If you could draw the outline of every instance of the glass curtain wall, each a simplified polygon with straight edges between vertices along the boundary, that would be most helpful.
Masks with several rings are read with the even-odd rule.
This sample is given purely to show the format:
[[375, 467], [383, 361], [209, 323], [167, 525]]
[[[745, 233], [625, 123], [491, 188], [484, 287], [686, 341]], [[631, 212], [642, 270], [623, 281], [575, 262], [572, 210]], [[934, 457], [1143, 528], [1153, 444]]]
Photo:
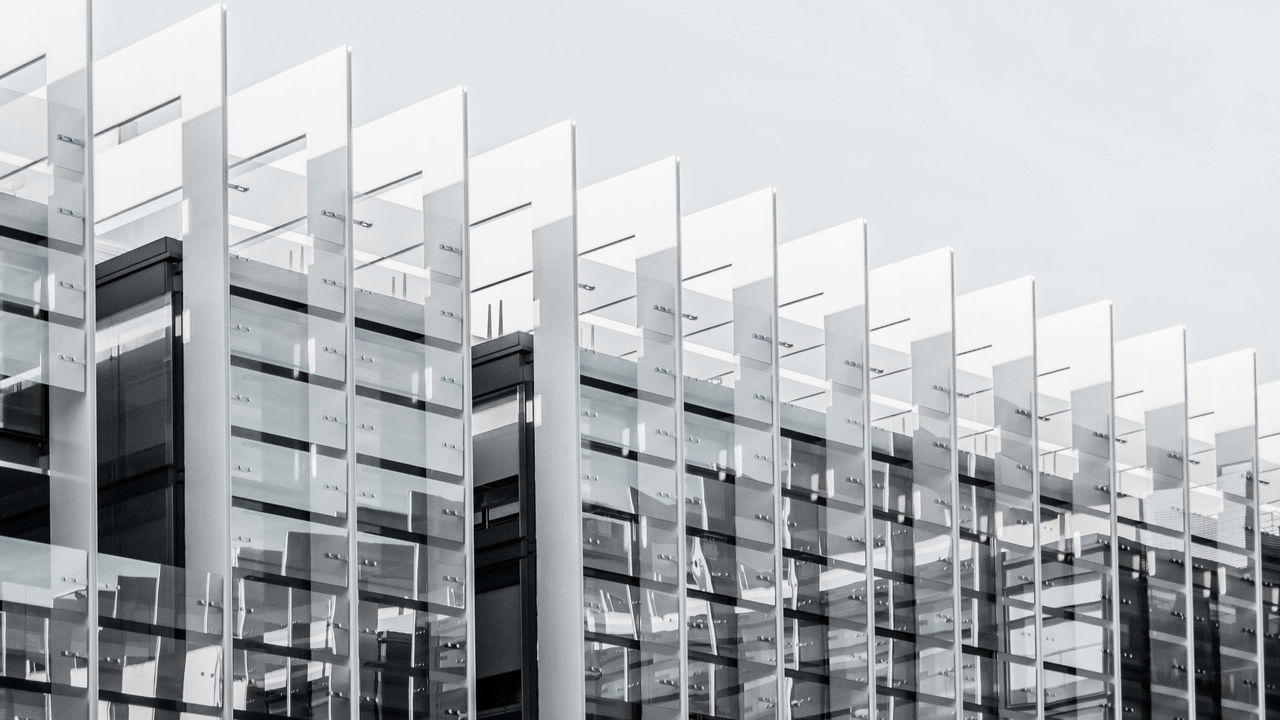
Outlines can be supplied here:
[[1036, 422], [1035, 309], [1034, 280], [1025, 278], [959, 296], [956, 300], [956, 373], [957, 455], [960, 479], [959, 527], [960, 531], [961, 609], [964, 650], [965, 703], [978, 706], [965, 712], [968, 717], [1043, 718], [1039, 706], [1039, 539], [1037, 531]]
[[355, 498], [358, 533], [360, 706], [362, 717], [449, 718], [469, 716], [468, 612], [471, 607], [469, 467], [465, 427], [470, 408], [470, 348], [466, 318], [466, 95], [460, 88], [355, 128], [353, 145], [354, 205]]
[[537, 509], [536, 585], [539, 656], [556, 660], [537, 666], [539, 716], [551, 718], [583, 717], [587, 681], [584, 664], [583, 540], [580, 453], [578, 314], [575, 145], [574, 124], [565, 122], [472, 158], [469, 165], [470, 271], [471, 334], [473, 343], [515, 331], [532, 332], [535, 352], [533, 397], [526, 400], [534, 431], [535, 502]]
[[1192, 566], [1191, 607], [1194, 623], [1195, 715], [1198, 720], [1259, 718], [1262, 712], [1258, 508], [1258, 447], [1255, 356], [1251, 349], [1192, 363], [1188, 367], [1189, 447], [1189, 487], [1188, 518]]
[[877, 712], [884, 717], [918, 720], [956, 717], [960, 712], [961, 619], [957, 605], [960, 577], [956, 551], [960, 529], [954, 508], [960, 503], [955, 450], [955, 358], [952, 250], [944, 249], [871, 270], [869, 282], [870, 368], [873, 467], [872, 486], [876, 689]]
[[1115, 498], [1118, 521], [1118, 579], [1122, 710], [1126, 718], [1190, 717], [1190, 611], [1188, 606], [1187, 505], [1187, 428], [1185, 332], [1179, 327], [1115, 343], [1115, 449], [1117, 464]]
[[1112, 446], [1113, 389], [1111, 305], [1098, 303], [1042, 318], [1037, 321], [1037, 437], [1039, 457], [1038, 526], [1041, 565], [1040, 592], [1041, 689], [1045, 718], [1115, 718], [1116, 634]]
[[682, 356], [685, 483], [689, 714], [750, 719], [782, 717], [780, 584], [780, 495], [778, 487], [776, 260], [774, 193], [768, 189], [687, 216], [682, 220], [681, 271]]
[[871, 628], [869, 594], [868, 508], [870, 467], [867, 379], [867, 342], [866, 225], [859, 220], [781, 244], [778, 250], [778, 304], [779, 402], [781, 433], [782, 553], [786, 703], [792, 718], [871, 717]]
[[678, 286], [679, 183], [677, 161], [668, 159], [582, 189], [579, 193], [577, 290], [579, 315], [581, 472], [584, 654], [587, 716], [602, 718], [678, 718], [687, 716], [682, 704], [684, 625], [681, 563], [682, 522], [679, 427]]
[[[172, 306], [172, 297], [183, 297], [178, 282], [175, 296], [155, 296], [99, 319], [97, 362], [101, 393], [112, 392], [118, 399], [102, 406], [108, 415], [100, 418], [99, 514], [116, 519], [98, 530], [104, 546], [126, 548], [130, 557], [99, 556], [99, 712], [112, 715], [181, 713], [185, 716], [220, 716], [224, 700], [224, 586], [226, 531], [219, 512], [207, 510], [225, 505], [224, 484], [202, 484], [188, 497], [183, 472], [182, 399], [164, 390], [187, 385], [170, 377], [182, 371], [182, 305]], [[223, 9], [214, 7], [94, 62], [94, 228], [99, 262], [167, 236], [195, 250], [194, 264], [204, 249], [225, 247], [225, 188], [221, 167], [225, 161], [225, 23]], [[157, 544], [172, 549], [160, 563], [147, 556], [160, 548], [146, 546], [147, 521], [156, 513], [176, 519]], [[166, 477], [165, 488], [156, 488], [160, 474]], [[221, 287], [214, 303], [224, 303]]]
[[78, 0], [31, 1], [7, 0], [0, 5], [5, 24], [0, 52], [0, 509], [0, 659], [0, 713], [6, 717], [86, 718], [96, 692], [96, 676], [89, 667], [99, 653], [91, 619], [97, 613], [96, 570], [86, 560], [96, 549], [93, 419], [95, 413], [93, 373], [87, 373], [93, 312], [93, 239], [86, 219], [91, 213], [89, 187], [93, 140], [89, 125], [90, 5]]
[[349, 54], [343, 47], [231, 96], [228, 107], [229, 167], [229, 373], [232, 581], [234, 592], [234, 709], [244, 715], [267, 714], [284, 717], [347, 716], [351, 702], [351, 650], [353, 555], [348, 490], [353, 454], [351, 355], [348, 348], [351, 307]]
[[1280, 382], [1272, 382], [1257, 386], [1258, 439], [1258, 485], [1259, 509], [1258, 515], [1260, 562], [1262, 568], [1259, 610], [1261, 614], [1263, 671], [1265, 694], [1266, 718], [1270, 719], [1280, 713]]

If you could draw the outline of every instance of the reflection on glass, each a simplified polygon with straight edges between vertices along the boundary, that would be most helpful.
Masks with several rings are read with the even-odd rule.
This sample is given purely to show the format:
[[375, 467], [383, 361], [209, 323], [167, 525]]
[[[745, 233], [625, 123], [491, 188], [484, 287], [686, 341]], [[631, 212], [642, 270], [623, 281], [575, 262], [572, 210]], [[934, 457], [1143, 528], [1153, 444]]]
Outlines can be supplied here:
[[355, 199], [353, 204], [355, 305], [355, 484], [357, 513], [360, 686], [361, 712], [382, 716], [444, 719], [468, 715], [468, 517], [464, 419], [470, 393], [466, 383], [470, 358], [463, 317], [464, 277], [460, 260], [465, 243], [465, 94], [459, 89], [405, 108], [354, 130]]
[[1039, 446], [1039, 517], [1040, 562], [1042, 693], [1046, 715], [1115, 717], [1115, 571], [1112, 475], [1113, 392], [1111, 310], [1109, 304], [1101, 303], [1043, 318], [1037, 323], [1037, 438]]
[[956, 602], [961, 574], [956, 552], [961, 533], [954, 508], [960, 503], [955, 461], [955, 355], [951, 251], [942, 250], [872, 270], [869, 281], [870, 345], [869, 350], [873, 463], [872, 490], [875, 520], [872, 533], [874, 579], [876, 700], [878, 712], [891, 717], [951, 717], [960, 703], [960, 640], [975, 619], [959, 614]]
[[87, 717], [88, 703], [84, 695], [91, 660], [88, 629], [88, 571], [85, 552], [46, 543], [0, 536], [0, 610], [5, 631], [3, 636], [4, 664], [0, 708], [16, 717]]
[[[351, 592], [352, 542], [348, 508], [349, 466], [351, 454], [349, 344], [348, 149], [347, 145], [348, 56], [339, 49], [236, 94], [228, 105], [229, 168], [230, 340], [229, 406], [232, 489], [231, 538], [232, 556], [235, 710], [291, 717], [347, 714], [350, 706]], [[269, 125], [260, 120], [269, 115], [298, 119]]]
[[578, 342], [580, 357], [580, 404], [584, 654], [587, 715], [677, 718], [681, 710], [681, 603], [679, 473], [677, 462], [676, 313], [678, 188], [676, 161], [667, 160], [582, 190], [579, 197]]
[[1258, 717], [1261, 710], [1259, 638], [1260, 586], [1258, 582], [1259, 540], [1258, 445], [1255, 360], [1253, 351], [1243, 351], [1190, 364], [1188, 370], [1189, 448], [1188, 518], [1191, 545], [1196, 717]]
[[1039, 590], [1036, 578], [1040, 574], [1035, 517], [1037, 502], [1035, 431], [1036, 404], [1034, 281], [1026, 278], [959, 296], [956, 300], [956, 358], [957, 438], [961, 502], [959, 518], [960, 532], [961, 603], [963, 622], [965, 701], [979, 705], [989, 717], [1038, 718], [1037, 630]]
[[99, 639], [99, 689], [106, 701], [100, 711], [115, 715], [169, 711], [182, 713], [186, 716], [220, 717], [222, 685], [222, 578], [205, 573], [189, 573], [180, 568], [103, 554], [98, 557]]
[[[161, 283], [159, 296], [127, 298], [122, 309], [115, 300], [130, 294], [140, 295], [136, 275], [118, 279], [99, 295], [96, 341], [99, 551], [180, 567], [186, 562], [182, 519], [184, 489], [181, 451], [180, 344], [176, 335], [176, 310], [166, 283]], [[171, 265], [162, 262], [147, 268], [166, 280]]]
[[685, 495], [689, 713], [740, 718], [780, 717], [780, 615], [778, 512], [775, 370], [777, 366], [774, 210], [773, 191], [762, 191], [683, 218], [680, 255]]
[[[497, 227], [499, 253], [469, 252], [472, 344], [498, 334], [526, 333], [489, 346], [500, 349], [492, 360], [528, 368], [526, 349], [532, 343], [537, 360], [528, 374], [487, 388], [488, 393], [516, 384], [524, 397], [521, 414], [532, 430], [532, 458], [526, 445], [519, 456], [508, 452], [494, 458], [475, 457], [477, 478], [484, 477], [485, 487], [476, 493], [490, 520], [483, 528], [488, 542], [528, 531], [531, 523], [500, 520], [495, 530], [492, 512], [517, 501], [527, 510], [537, 506], [537, 556], [519, 561], [520, 590], [511, 589], [515, 578], [499, 579], [502, 596], [484, 592], [486, 613], [511, 604], [511, 592], [536, 599], [536, 657], [555, 657], [557, 662], [537, 664], [536, 682], [539, 713], [568, 718], [583, 713], [584, 694], [565, 691], [588, 682], [584, 652], [581, 490], [578, 333], [576, 184], [574, 124], [562, 122], [468, 160], [468, 213], [474, 247], [494, 241], [480, 237]], [[496, 671], [513, 680], [497, 686], [512, 703], [528, 702], [535, 680], [530, 675], [506, 676], [507, 668], [486, 662], [483, 671], [493, 689]], [[513, 460], [520, 460], [515, 476], [493, 477]], [[526, 569], [536, 569], [537, 578], [533, 588], [523, 581]], [[524, 625], [524, 612], [518, 621], [506, 614], [497, 622]], [[513, 235], [502, 221], [518, 214]], [[499, 297], [486, 299], [486, 291], [504, 287]], [[522, 473], [531, 464], [536, 484]], [[531, 488], [533, 497], [520, 497], [523, 488]], [[482, 634], [491, 644], [493, 627]], [[485, 703], [502, 702], [499, 698], [487, 697]], [[510, 325], [507, 317], [524, 318]], [[450, 254], [440, 249], [442, 262]]]
[[1268, 709], [1280, 708], [1280, 382], [1271, 382], [1257, 387], [1258, 458], [1257, 474], [1259, 543], [1261, 572], [1260, 605], [1266, 705]]
[[4, 38], [0, 42], [0, 611], [0, 717], [87, 718], [92, 699], [87, 694], [96, 641], [92, 633], [92, 580], [86, 552], [93, 548], [92, 524], [84, 521], [93, 511], [93, 403], [83, 397], [88, 381], [92, 296], [92, 243], [86, 228], [88, 154], [94, 146], [87, 122], [89, 4], [43, 0], [10, 0], [0, 4]]
[[779, 403], [781, 424], [783, 596], [786, 686], [793, 719], [870, 715], [871, 634], [869, 597], [867, 486], [869, 467], [866, 380], [867, 330], [865, 240], [863, 223], [855, 222], [781, 244], [778, 250], [778, 295]]

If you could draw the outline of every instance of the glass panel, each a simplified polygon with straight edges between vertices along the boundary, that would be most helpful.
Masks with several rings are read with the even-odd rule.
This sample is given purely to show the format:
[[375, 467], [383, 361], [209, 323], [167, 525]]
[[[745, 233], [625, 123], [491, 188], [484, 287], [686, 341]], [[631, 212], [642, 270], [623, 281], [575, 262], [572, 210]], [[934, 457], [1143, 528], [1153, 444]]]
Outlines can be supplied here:
[[353, 443], [350, 338], [349, 148], [349, 57], [341, 48], [236, 94], [228, 103], [229, 177], [228, 207], [230, 268], [229, 387], [232, 487], [231, 537], [234, 610], [234, 709], [291, 717], [348, 714], [350, 706], [350, 634], [355, 615], [352, 597], [353, 566], [348, 487]]
[[51, 544], [0, 536], [0, 622], [3, 632], [0, 643], [4, 658], [0, 709], [14, 717], [88, 717], [88, 702], [85, 696], [91, 659], [88, 628], [88, 571], [85, 552]]
[[955, 457], [955, 361], [952, 254], [944, 249], [873, 270], [870, 274], [870, 375], [873, 454], [872, 507], [878, 518], [873, 530], [874, 596], [876, 600], [876, 695], [879, 712], [891, 718], [953, 716], [961, 703], [959, 669], [963, 617], [958, 613], [960, 527], [954, 511], [959, 504]]
[[[360, 601], [362, 677], [362, 704], [380, 707], [383, 716], [411, 718], [454, 716], [450, 711], [468, 704], [466, 685], [456, 677], [466, 666], [467, 623], [463, 618], [454, 614], [407, 608], [395, 601], [388, 603], [370, 599]], [[426, 673], [410, 671], [422, 667], [429, 668]]]
[[224, 21], [222, 8], [211, 7], [94, 62], [94, 218], [97, 261], [106, 260], [161, 238], [204, 237], [204, 219], [221, 213], [225, 192], [215, 168], [223, 161], [222, 112], [225, 101]]
[[1260, 604], [1266, 701], [1268, 710], [1280, 708], [1280, 381], [1257, 386], [1258, 437], [1258, 513], [1260, 562], [1262, 570], [1261, 600]]
[[683, 218], [680, 274], [686, 506], [686, 559], [690, 683], [690, 712], [737, 718], [779, 718], [783, 684], [780, 674], [781, 654], [779, 511], [782, 503], [777, 475], [777, 389], [776, 258], [773, 191], [762, 191]]
[[173, 376], [174, 309], [168, 295], [162, 295], [101, 319], [97, 323], [97, 366], [99, 402], [98, 445], [100, 484], [107, 484], [119, 479], [143, 474], [168, 465], [174, 461]]
[[788, 702], [793, 719], [871, 714], [870, 677], [872, 655], [867, 538], [869, 534], [868, 483], [870, 466], [866, 386], [867, 306], [865, 225], [855, 222], [781, 244], [778, 250], [778, 290], [779, 402], [781, 422], [783, 597]]
[[465, 284], [462, 254], [466, 247], [466, 93], [457, 89], [357, 127], [354, 135], [355, 371], [356, 501], [361, 530], [358, 549], [362, 712], [417, 718], [451, 718], [470, 714], [466, 693], [469, 573], [469, 505], [466, 493], [465, 409], [470, 407], [470, 346], [463, 332]]
[[215, 575], [187, 572], [181, 568], [103, 554], [98, 557], [98, 581], [100, 654], [98, 667], [100, 691], [107, 699], [99, 712], [130, 714], [128, 708], [135, 705], [161, 710], [180, 711], [192, 716], [221, 717], [223, 653], [222, 640], [222, 579]]
[[1035, 281], [1026, 278], [959, 296], [956, 300], [956, 392], [961, 503], [960, 507], [962, 640], [965, 645], [965, 701], [979, 705], [989, 714], [1001, 717], [1038, 718], [1037, 697], [1038, 539], [1036, 535], [1036, 448]]
[[[536, 505], [537, 556], [503, 564], [492, 553], [485, 569], [493, 583], [481, 594], [485, 647], [503, 646], [529, 659], [535, 647], [537, 656], [557, 658], [536, 668], [538, 712], [549, 717], [582, 717], [585, 711], [585, 693], [565, 690], [598, 685], [599, 674], [588, 671], [584, 625], [582, 477], [579, 394], [578, 244], [576, 230], [575, 131], [572, 123], [564, 122], [476, 156], [469, 161], [470, 295], [438, 310], [459, 314], [462, 301], [469, 302], [472, 314], [470, 341], [474, 344], [499, 335], [509, 336], [486, 347], [487, 393], [516, 385], [517, 424], [501, 402], [475, 415], [475, 443], [486, 450], [475, 453], [476, 519], [488, 546], [533, 535], [531, 514], [520, 514]], [[533, 703], [533, 678], [518, 671], [519, 664], [476, 653], [485, 694], [482, 705], [494, 708]], [[498, 634], [536, 625], [536, 637], [509, 643]], [[640, 563], [656, 560], [656, 554], [625, 556]], [[529, 345], [533, 345], [532, 387], [527, 374]], [[436, 242], [435, 250], [445, 262], [452, 253]], [[536, 563], [537, 581], [533, 588], [526, 579]]]
[[1189, 450], [1189, 523], [1191, 544], [1196, 712], [1198, 718], [1259, 717], [1262, 709], [1259, 608], [1262, 589], [1258, 581], [1259, 544], [1258, 415], [1254, 351], [1241, 351], [1188, 365]]
[[87, 694], [98, 639], [90, 633], [94, 605], [90, 596], [93, 575], [85, 560], [96, 544], [90, 519], [94, 511], [93, 458], [94, 403], [83, 398], [88, 382], [92, 304], [92, 240], [86, 225], [88, 155], [94, 146], [87, 120], [90, 3], [71, 0], [1, 0], [4, 38], [0, 47], [0, 581], [0, 717], [87, 718], [92, 699]]
[[681, 717], [682, 655], [682, 590], [678, 452], [677, 357], [676, 315], [678, 194], [677, 163], [671, 158], [584, 189], [579, 193], [578, 320], [581, 496], [586, 692], [587, 715], [669, 718]]
[[[115, 716], [220, 716], [227, 688], [225, 618], [227, 559], [225, 445], [215, 439], [224, 416], [195, 399], [205, 397], [225, 408], [225, 353], [221, 346], [226, 306], [223, 263], [205, 264], [209, 257], [225, 256], [225, 27], [222, 7], [212, 7], [94, 61], [93, 115], [95, 259], [101, 264], [97, 342], [100, 548], [129, 557], [101, 556], [98, 560], [100, 713]], [[194, 459], [188, 472], [185, 452], [200, 455], [207, 446], [218, 463]], [[195, 272], [179, 275], [184, 250]], [[193, 418], [189, 438], [183, 415]], [[208, 287], [216, 294], [205, 296], [196, 287]], [[182, 326], [202, 331], [183, 336]]]
[[1041, 608], [1039, 634], [1043, 666], [1042, 695], [1046, 716], [1060, 711], [1063, 717], [1115, 717], [1115, 639], [1114, 544], [1112, 482], [1113, 393], [1111, 307], [1102, 302], [1040, 319], [1037, 325], [1036, 370], [1037, 374], [1036, 427], [1039, 457], [1038, 522]]

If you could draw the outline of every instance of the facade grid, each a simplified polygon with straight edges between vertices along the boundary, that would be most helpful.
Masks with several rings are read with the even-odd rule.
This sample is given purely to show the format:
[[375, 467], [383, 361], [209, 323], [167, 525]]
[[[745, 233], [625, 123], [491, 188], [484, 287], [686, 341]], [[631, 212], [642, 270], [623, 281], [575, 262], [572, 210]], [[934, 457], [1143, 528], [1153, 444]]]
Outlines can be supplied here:
[[614, 718], [738, 720], [1006, 718], [1264, 720], [1280, 716], [1280, 384], [1259, 384], [1252, 350], [1189, 363], [1182, 327], [1117, 340], [1109, 302], [1041, 317], [1031, 277], [959, 295], [950, 248], [870, 269], [867, 226], [861, 219], [801, 237], [780, 237], [773, 189], [686, 213], [676, 157], [579, 188], [575, 126], [569, 121], [471, 156], [466, 91], [457, 87], [356, 127], [352, 121], [352, 54], [342, 47], [229, 95], [225, 9], [216, 6], [95, 61], [89, 0], [0, 0], [0, 479], [0, 715], [16, 718]]

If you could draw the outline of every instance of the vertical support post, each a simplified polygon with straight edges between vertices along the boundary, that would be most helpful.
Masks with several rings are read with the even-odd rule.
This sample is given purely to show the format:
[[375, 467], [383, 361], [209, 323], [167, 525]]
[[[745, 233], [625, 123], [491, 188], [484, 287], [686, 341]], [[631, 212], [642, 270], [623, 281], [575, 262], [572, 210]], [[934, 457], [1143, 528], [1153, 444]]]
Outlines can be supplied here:
[[1255, 628], [1254, 634], [1257, 661], [1256, 687], [1258, 695], [1257, 705], [1259, 718], [1268, 718], [1267, 687], [1267, 612], [1265, 604], [1264, 577], [1264, 559], [1262, 542], [1263, 506], [1262, 493], [1263, 483], [1261, 478], [1264, 466], [1260, 428], [1263, 415], [1257, 373], [1257, 363], [1255, 355], [1251, 386], [1254, 391], [1253, 476], [1248, 485], [1251, 502], [1253, 569]]
[[[1121, 702], [1123, 684], [1121, 667], [1123, 642], [1123, 630], [1120, 620], [1120, 563], [1118, 554], [1120, 550], [1118, 495], [1119, 489], [1119, 459], [1115, 450], [1115, 442], [1118, 420], [1116, 400], [1116, 363], [1114, 318], [1111, 306], [1107, 304], [1106, 322], [1108, 374], [1110, 405], [1109, 423], [1111, 438], [1108, 465], [1108, 521], [1110, 534], [1107, 572], [1112, 586], [1111, 599], [1111, 621], [1109, 629], [1111, 636], [1111, 707], [1107, 715], [1116, 720], [1122, 718], [1123, 706]], [[1040, 639], [1043, 653], [1043, 634]]]
[[[579, 444], [579, 383], [576, 214], [576, 191], [560, 213], [535, 204], [532, 234], [533, 252], [533, 300], [536, 318], [534, 380], [535, 501], [537, 509], [537, 579], [539, 666], [539, 716], [550, 718], [582, 717], [585, 698], [585, 673], [583, 659], [582, 539]], [[571, 123], [550, 129], [559, 149], [568, 153], [569, 187], [576, 190], [575, 128]]]
[[[230, 720], [233, 710], [233, 620], [231, 538], [231, 487], [229, 429], [229, 288], [230, 282], [228, 249], [226, 64], [224, 53], [204, 81], [217, 100], [202, 98], [199, 106], [188, 96], [183, 110], [192, 114], [184, 122], [182, 138], [182, 168], [187, 226], [183, 241], [183, 301], [182, 313], [184, 446], [186, 492], [185, 499], [186, 567], [189, 573], [213, 573], [222, 577], [220, 597], [216, 599], [221, 625], [222, 658], [220, 691], [223, 717]], [[216, 20], [219, 50], [225, 52], [226, 22], [224, 9], [218, 8]]]
[[1260, 594], [1259, 619], [1263, 661], [1262, 678], [1264, 708], [1262, 716], [1271, 719], [1280, 712], [1276, 692], [1280, 685], [1280, 674], [1276, 671], [1280, 662], [1280, 603], [1280, 561], [1277, 557], [1277, 493], [1280, 489], [1280, 382], [1272, 381], [1257, 386], [1258, 466], [1257, 488], [1258, 492], [1259, 564], [1258, 590]]
[[[1180, 419], [1182, 427], [1181, 444], [1177, 449], [1180, 454], [1181, 476], [1184, 480], [1182, 488], [1182, 518], [1183, 522], [1182, 549], [1184, 576], [1184, 635], [1186, 644], [1187, 708], [1186, 720], [1197, 720], [1197, 679], [1200, 673], [1197, 668], [1196, 637], [1196, 591], [1194, 579], [1195, 567], [1195, 551], [1193, 538], [1191, 494], [1193, 479], [1191, 474], [1190, 451], [1191, 382], [1186, 352], [1186, 340], [1184, 332], [1181, 337], [1181, 349], [1183, 413]], [[1150, 464], [1156, 458], [1148, 458]]]
[[[863, 270], [861, 293], [859, 299], [860, 309], [856, 336], [860, 345], [852, 361], [858, 363], [856, 379], [862, 383], [861, 399], [863, 456], [861, 465], [863, 498], [865, 559], [864, 563], [865, 583], [864, 596], [867, 655], [866, 677], [868, 700], [868, 720], [878, 719], [876, 616], [875, 618], [875, 534], [873, 480], [873, 422], [871, 394], [869, 295], [869, 231], [865, 220], [862, 224], [862, 244], [861, 259]], [[830, 363], [844, 363], [838, 358], [833, 358]]]
[[[1044, 575], [1043, 568], [1041, 529], [1041, 506], [1040, 419], [1041, 415], [1040, 400], [1040, 356], [1038, 352], [1038, 341], [1039, 325], [1035, 320], [1038, 316], [1036, 309], [1036, 296], [1033, 280], [1031, 325], [1032, 341], [1032, 398], [1031, 415], [1032, 437], [1032, 503], [1031, 520], [1032, 524], [1034, 605], [1034, 642], [1035, 664], [1034, 671], [1035, 711], [1037, 719], [1045, 716], [1043, 596], [1042, 585]], [[1113, 533], [1115, 525], [1112, 521], [1111, 526]], [[1113, 578], [1112, 587], [1116, 586]], [[1116, 547], [1113, 541], [1111, 547]]]
[[[55, 0], [40, 11], [47, 13], [47, 43], [45, 54], [47, 89], [47, 143], [51, 190], [48, 212], [49, 239], [79, 246], [81, 275], [73, 279], [85, 295], [80, 326], [71, 332], [51, 325], [44, 361], [46, 365], [72, 365], [71, 372], [83, 378], [69, 383], [48, 383], [49, 438], [49, 498], [50, 544], [84, 551], [86, 559], [84, 583], [87, 607], [85, 688], [89, 718], [97, 717], [99, 642], [97, 627], [97, 533], [96, 376], [94, 361], [95, 289], [93, 213], [92, 54], [92, 4], [87, 0]], [[77, 717], [77, 701], [54, 692], [51, 701], [55, 716]], [[67, 221], [66, 208], [54, 206], [59, 198], [72, 198], [70, 207], [80, 206], [81, 214]], [[79, 338], [66, 346], [67, 354], [54, 347], [58, 334]], [[74, 679], [50, 677], [56, 684]]]
[[[347, 471], [348, 482], [347, 503], [347, 621], [349, 680], [348, 711], [350, 720], [360, 720], [362, 699], [360, 663], [360, 562], [358, 521], [357, 462], [358, 453], [356, 431], [357, 422], [356, 327], [356, 265], [354, 227], [354, 199], [352, 102], [345, 103], [344, 136], [342, 145], [343, 167], [334, 172], [343, 175], [339, 184], [343, 189], [343, 257], [345, 292], [344, 330], [345, 334], [345, 376]], [[349, 96], [351, 85], [351, 51], [346, 48], [345, 81]], [[308, 177], [312, 174], [309, 166]]]
[[[466, 565], [466, 705], [464, 711], [469, 719], [477, 714], [476, 593], [474, 499], [473, 408], [471, 311], [470, 294], [471, 288], [469, 255], [470, 249], [468, 217], [470, 200], [469, 167], [469, 105], [465, 89], [460, 89], [461, 101], [461, 146], [454, 177], [442, 174], [441, 182], [427, 185], [433, 190], [424, 201], [424, 222], [428, 213], [439, 213], [435, 218], [446, 222], [428, 226], [424, 231], [424, 240], [439, 249], [438, 236], [460, 238], [461, 259], [458, 269], [462, 279], [458, 285], [464, 316], [462, 336], [463, 417], [464, 455], [463, 480]], [[440, 168], [448, 168], [450, 164], [447, 157], [438, 158]], [[443, 274], [431, 266], [432, 279], [443, 279]], [[431, 227], [438, 227], [436, 234], [431, 231]], [[460, 193], [462, 202], [455, 200]], [[428, 160], [438, 160], [432, 155]]]
[[950, 323], [948, 337], [949, 347], [947, 351], [948, 365], [948, 386], [946, 390], [948, 401], [948, 437], [950, 501], [951, 564], [952, 580], [954, 667], [956, 718], [964, 718], [965, 685], [963, 639], [964, 607], [959, 515], [961, 508], [959, 484], [957, 411], [956, 406], [957, 395], [956, 388], [957, 374], [955, 361], [956, 353], [956, 323], [954, 259], [948, 249], [948, 282]]
[[683, 274], [680, 172], [677, 160], [675, 184], [675, 214], [674, 233], [676, 241], [674, 249], [676, 274], [672, 280], [673, 319], [672, 326], [673, 367], [675, 390], [675, 451], [677, 532], [678, 613], [679, 633], [678, 653], [679, 681], [679, 718], [688, 718], [691, 710], [689, 694], [688, 577], [689, 558], [687, 536], [687, 484], [685, 478], [686, 458], [685, 437], [686, 439], [684, 388], [684, 336], [682, 329], [684, 310], [681, 282]]
[[771, 433], [773, 468], [772, 488], [774, 505], [773, 512], [775, 534], [773, 552], [774, 567], [773, 571], [775, 596], [774, 602], [777, 674], [776, 704], [778, 709], [774, 716], [782, 720], [789, 720], [791, 716], [790, 696], [786, 671], [787, 641], [784, 593], [785, 561], [783, 557], [786, 530], [786, 515], [782, 491], [783, 484], [780, 398], [780, 379], [778, 284], [777, 204], [775, 191], [771, 191], [771, 234], [774, 240], [770, 243], [771, 283], [769, 315], [769, 335], [772, 355], [769, 367], [769, 392], [772, 422]]
[[[1121, 586], [1119, 516], [1117, 498], [1119, 483], [1119, 461], [1114, 450], [1113, 441], [1109, 468], [1108, 515], [1110, 537], [1108, 574], [1112, 589], [1110, 601], [1111, 623], [1107, 630], [1110, 636], [1112, 693], [1111, 706], [1105, 720], [1120, 720], [1124, 715], [1122, 662], [1123, 632], [1120, 621], [1121, 603]], [[1109, 355], [1109, 375], [1112, 385], [1111, 436], [1115, 438], [1118, 425], [1118, 415], [1114, 398], [1116, 391], [1116, 353], [1114, 347], [1114, 331], [1109, 326], [1109, 334], [1112, 338]], [[1041, 516], [1037, 507], [1037, 520]], [[1043, 611], [1041, 607], [1041, 622], [1043, 622]], [[1038, 492], [1037, 503], [1041, 499]]]

